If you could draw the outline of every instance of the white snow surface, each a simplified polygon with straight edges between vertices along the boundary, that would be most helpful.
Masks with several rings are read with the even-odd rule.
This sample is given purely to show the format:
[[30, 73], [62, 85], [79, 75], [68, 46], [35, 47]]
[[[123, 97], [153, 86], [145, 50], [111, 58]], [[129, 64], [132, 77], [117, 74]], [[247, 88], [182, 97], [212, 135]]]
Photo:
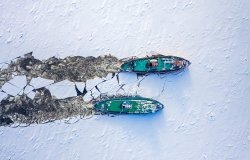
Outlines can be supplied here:
[[[10, 0], [0, 2], [0, 62], [5, 62], [29, 52], [33, 51], [35, 57], [43, 59], [53, 56], [62, 57], [78, 55], [85, 56], [97, 56], [110, 53], [120, 58], [137, 55], [144, 55], [151, 51], [184, 57], [192, 62], [191, 66], [185, 72], [175, 75], [166, 75], [161, 78], [155, 74], [145, 78], [138, 90], [141, 96], [152, 97], [163, 103], [165, 107], [162, 111], [155, 114], [143, 115], [125, 115], [112, 117], [106, 116], [95, 116], [91, 119], [81, 120], [73, 124], [66, 124], [62, 121], [40, 125], [34, 125], [24, 128], [0, 127], [0, 159], [39, 160], [65, 159], [80, 160], [84, 159], [101, 160], [136, 160], [140, 159], [147, 160], [181, 160], [185, 159], [190, 160], [250, 160], [250, 154], [250, 61], [250, 1], [246, 0], [177, 0], [171, 1], [153, 0], [99, 0], [85, 1], [75, 0], [61, 1], [57, 0], [51, 1], [24, 1]], [[66, 94], [71, 95], [69, 89]], [[164, 90], [161, 89], [165, 82]]]

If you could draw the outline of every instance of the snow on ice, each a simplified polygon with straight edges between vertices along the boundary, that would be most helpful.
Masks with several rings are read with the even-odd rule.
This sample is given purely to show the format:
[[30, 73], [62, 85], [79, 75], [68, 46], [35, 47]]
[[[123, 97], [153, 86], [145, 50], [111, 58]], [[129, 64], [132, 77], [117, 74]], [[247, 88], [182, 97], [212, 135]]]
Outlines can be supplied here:
[[[102, 82], [107, 75], [86, 82], [87, 91], [92, 90], [97, 97], [100, 93], [95, 87], [95, 83], [100, 81], [100, 89], [102, 93], [110, 90], [105, 84], [111, 85], [112, 90], [124, 83], [128, 84], [125, 92], [129, 91], [156, 98], [166, 106], [160, 113], [147, 115], [97, 116], [71, 124], [67, 124], [59, 120], [44, 124], [13, 128], [9, 127], [0, 127], [1, 142], [0, 147], [0, 159], [48, 159], [116, 159], [125, 160], [129, 159], [162, 160], [171, 159], [178, 160], [189, 159], [224, 160], [233, 159], [248, 160], [250, 156], [250, 106], [249, 64], [250, 40], [250, 20], [250, 1], [243, 0], [233, 1], [220, 0], [216, 1], [207, 0], [203, 1], [194, 0], [190, 1], [181, 0], [173, 1], [114, 1], [80, 1], [76, 0], [66, 1], [44, 1], [20, 2], [16, 0], [0, 2], [0, 51], [0, 62], [8, 62], [19, 56], [33, 51], [34, 57], [43, 60], [54, 56], [62, 58], [70, 56], [102, 56], [110, 53], [119, 59], [139, 55], [144, 55], [152, 50], [162, 54], [169, 54], [184, 57], [193, 62], [188, 70], [177, 75], [168, 75], [163, 78], [153, 75], [144, 78], [137, 90], [133, 84], [138, 82], [136, 75], [129, 75], [123, 79], [121, 74], [119, 84], [114, 80]], [[56, 96], [60, 97], [76, 95], [75, 83], [60, 82], [58, 80], [59, 85], [44, 83]], [[0, 92], [0, 98], [5, 97], [7, 93], [15, 95], [21, 91], [26, 84], [25, 80], [15, 81], [16, 87], [6, 82], [3, 87], [4, 92]], [[75, 105], [81, 103], [82, 99], [70, 100]], [[28, 85], [24, 92], [34, 93]], [[76, 83], [82, 92], [85, 85]], [[91, 99], [90, 91], [85, 97]], [[69, 104], [59, 101], [70, 108]], [[122, 89], [118, 91], [124, 93]]]

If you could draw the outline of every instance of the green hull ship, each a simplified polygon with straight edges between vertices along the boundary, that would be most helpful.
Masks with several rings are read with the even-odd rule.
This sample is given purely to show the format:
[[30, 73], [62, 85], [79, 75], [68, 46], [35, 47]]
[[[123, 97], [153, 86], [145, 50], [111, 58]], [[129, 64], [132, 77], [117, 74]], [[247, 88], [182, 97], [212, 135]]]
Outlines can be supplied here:
[[145, 98], [137, 96], [133, 97], [129, 96], [128, 97], [116, 98], [112, 98], [104, 100], [97, 102], [94, 106], [97, 111], [101, 111], [100, 112], [105, 114], [109, 113], [116, 114], [140, 114], [153, 113], [158, 111], [164, 108], [164, 106], [159, 102], [155, 100], [149, 98]]
[[138, 74], [157, 73], [165, 73], [182, 70], [191, 64], [188, 60], [178, 57], [174, 56], [154, 55], [154, 56], [142, 58], [133, 58], [126, 61], [121, 65], [121, 71], [130, 72], [134, 72]]

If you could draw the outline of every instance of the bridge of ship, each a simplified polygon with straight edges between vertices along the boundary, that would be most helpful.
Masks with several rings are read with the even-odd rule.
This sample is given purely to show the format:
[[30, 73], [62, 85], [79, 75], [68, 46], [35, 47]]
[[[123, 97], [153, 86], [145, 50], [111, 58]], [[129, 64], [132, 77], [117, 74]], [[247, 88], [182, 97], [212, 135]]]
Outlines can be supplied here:
[[162, 58], [154, 58], [152, 59], [140, 59], [135, 61], [133, 65], [134, 71], [142, 72], [145, 71], [161, 71], [170, 70], [172, 67], [173, 61], [172, 59]]

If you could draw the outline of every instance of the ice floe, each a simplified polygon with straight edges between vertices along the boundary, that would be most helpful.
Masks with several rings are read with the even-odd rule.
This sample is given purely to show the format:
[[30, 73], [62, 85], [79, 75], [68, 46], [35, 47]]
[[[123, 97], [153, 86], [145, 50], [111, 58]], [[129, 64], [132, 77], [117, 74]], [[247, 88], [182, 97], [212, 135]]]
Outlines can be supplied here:
[[32, 78], [31, 83], [30, 81], [30, 85], [34, 87], [35, 89], [43, 87], [45, 87], [52, 84], [53, 83], [55, 82], [52, 80], [47, 79], [39, 77], [35, 78]]
[[27, 84], [26, 77], [27, 76], [15, 76], [14, 78], [4, 84], [1, 89], [7, 93], [13, 96], [18, 95], [16, 94], [21, 94], [22, 92], [22, 91], [26, 85]]
[[46, 87], [51, 93], [51, 95], [55, 96], [55, 97], [60, 99], [70, 97], [76, 96], [75, 83], [68, 80], [66, 80], [56, 83], [53, 84]]

